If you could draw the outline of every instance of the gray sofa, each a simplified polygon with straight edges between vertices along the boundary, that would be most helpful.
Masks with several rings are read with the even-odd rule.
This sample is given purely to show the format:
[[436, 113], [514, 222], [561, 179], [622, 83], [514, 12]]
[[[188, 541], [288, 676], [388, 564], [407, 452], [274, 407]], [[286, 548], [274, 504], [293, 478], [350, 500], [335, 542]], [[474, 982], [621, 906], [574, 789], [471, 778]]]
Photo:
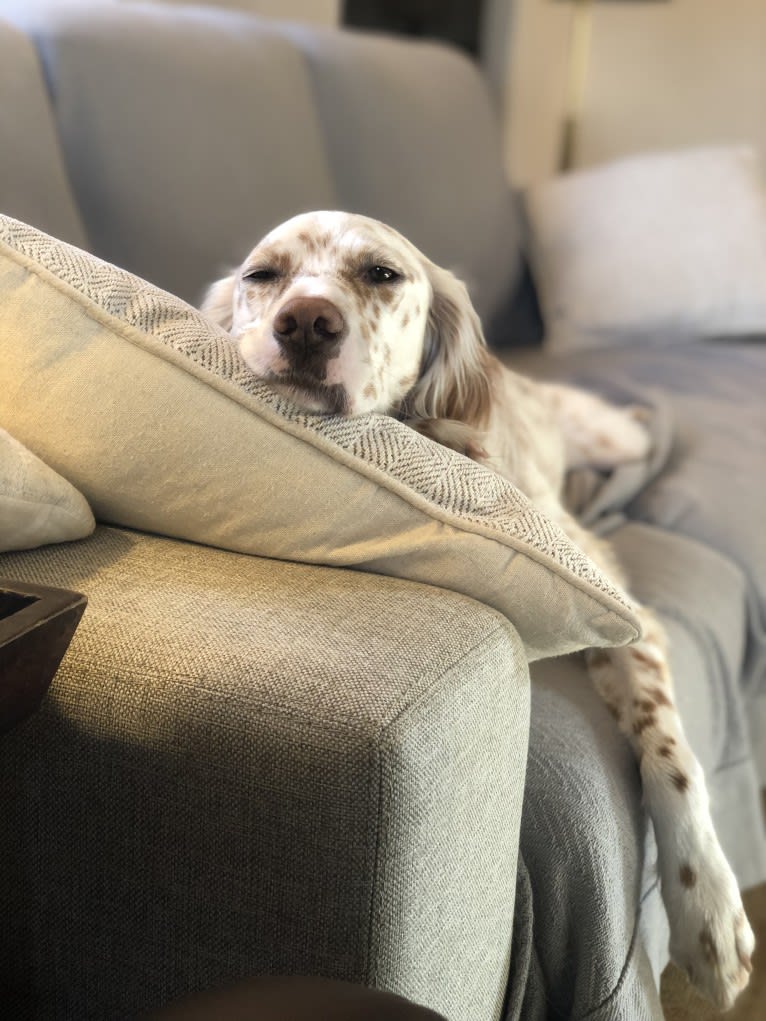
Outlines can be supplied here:
[[[16, 1018], [133, 1018], [182, 994], [258, 974], [320, 974], [392, 989], [460, 1021], [543, 1017], [661, 1018], [657, 983], [667, 959], [667, 932], [636, 764], [574, 655], [529, 665], [517, 632], [496, 610], [452, 591], [368, 573], [247, 556], [103, 522], [89, 539], [0, 556], [0, 576], [83, 590], [90, 603], [48, 698], [36, 716], [2, 739], [2, 774], [10, 778], [4, 830], [2, 982]], [[766, 848], [758, 804], [759, 773], [746, 720], [757, 738], [766, 675], [762, 537], [756, 525], [764, 346], [738, 341], [559, 356], [507, 346], [522, 328], [523, 230], [502, 173], [497, 128], [481, 78], [470, 62], [446, 48], [282, 23], [202, 6], [4, 3], [0, 32], [0, 82], [5, 97], [0, 126], [0, 210], [123, 267], [192, 302], [270, 226], [305, 208], [346, 208], [384, 219], [467, 280], [492, 342], [512, 361], [535, 372], [584, 382], [653, 408], [658, 454], [640, 477], [575, 479], [583, 517], [613, 536], [640, 598], [656, 606], [670, 633], [678, 697], [692, 743], [707, 773], [719, 836], [743, 887], [766, 879]], [[745, 408], [752, 431], [744, 437], [728, 427]], [[733, 463], [737, 465], [721, 488], [720, 465]]]

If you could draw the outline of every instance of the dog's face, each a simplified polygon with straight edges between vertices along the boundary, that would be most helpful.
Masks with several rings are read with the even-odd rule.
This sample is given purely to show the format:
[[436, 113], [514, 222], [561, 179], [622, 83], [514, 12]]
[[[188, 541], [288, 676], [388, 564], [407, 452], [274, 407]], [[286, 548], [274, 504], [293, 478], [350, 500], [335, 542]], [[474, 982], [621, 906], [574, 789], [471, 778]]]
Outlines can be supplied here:
[[426, 260], [408, 241], [386, 225], [365, 217], [336, 212], [300, 214], [273, 230], [255, 247], [236, 274], [212, 286], [202, 309], [231, 332], [244, 360], [253, 372], [308, 410], [352, 414], [375, 410], [388, 412], [397, 407], [420, 375], [432, 296]]

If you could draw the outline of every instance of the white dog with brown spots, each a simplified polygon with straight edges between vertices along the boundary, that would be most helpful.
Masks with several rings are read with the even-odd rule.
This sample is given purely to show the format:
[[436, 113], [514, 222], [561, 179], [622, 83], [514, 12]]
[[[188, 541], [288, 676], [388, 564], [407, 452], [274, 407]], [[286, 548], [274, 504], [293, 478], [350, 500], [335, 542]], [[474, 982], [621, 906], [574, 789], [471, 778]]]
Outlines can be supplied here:
[[[253, 250], [237, 272], [211, 286], [202, 309], [230, 333], [252, 372], [308, 410], [353, 415], [374, 411], [394, 415], [434, 439], [492, 467], [516, 485], [616, 582], [624, 585], [624, 576], [608, 544], [582, 528], [562, 506], [561, 496], [566, 470], [586, 463], [605, 468], [645, 456], [649, 440], [636, 415], [574, 388], [531, 381], [505, 368], [490, 354], [464, 285], [388, 226], [365, 217], [335, 211], [300, 215], [272, 231]], [[687, 742], [675, 704], [663, 629], [648, 609], [642, 608], [643, 637], [629, 647], [586, 652], [588, 672], [638, 757], [646, 803], [656, 832], [662, 893], [671, 926], [671, 957], [688, 973], [693, 983], [721, 1008], [729, 1007], [748, 981], [754, 942], [735, 879], [714, 833], [703, 772]]]

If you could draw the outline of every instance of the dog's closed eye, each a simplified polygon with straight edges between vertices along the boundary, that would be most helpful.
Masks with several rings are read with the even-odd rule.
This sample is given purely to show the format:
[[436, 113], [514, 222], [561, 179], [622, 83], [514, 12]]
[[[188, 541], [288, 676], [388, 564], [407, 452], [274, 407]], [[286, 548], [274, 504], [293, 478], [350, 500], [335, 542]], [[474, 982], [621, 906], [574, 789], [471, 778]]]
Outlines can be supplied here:
[[281, 276], [280, 272], [276, 269], [269, 267], [251, 269], [244, 274], [242, 279], [247, 282], [260, 283], [265, 283], [273, 281], [277, 279]]

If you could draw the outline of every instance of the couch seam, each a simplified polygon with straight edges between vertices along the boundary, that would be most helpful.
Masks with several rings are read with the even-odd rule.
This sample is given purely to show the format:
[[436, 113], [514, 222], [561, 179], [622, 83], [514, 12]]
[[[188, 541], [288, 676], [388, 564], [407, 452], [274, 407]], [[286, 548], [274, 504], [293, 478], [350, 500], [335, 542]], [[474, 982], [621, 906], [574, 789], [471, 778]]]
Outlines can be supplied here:
[[[512, 623], [500, 615], [502, 619], [498, 620], [496, 627], [479, 639], [457, 659], [435, 676], [412, 703], [404, 707], [390, 720], [379, 728], [379, 735], [384, 741], [375, 745], [378, 762], [379, 779], [378, 783], [379, 807], [376, 817], [376, 838], [374, 869], [369, 915], [370, 923], [367, 945], [368, 959], [365, 970], [367, 980], [373, 984], [377, 979], [377, 968], [373, 970], [373, 953], [379, 940], [379, 927], [376, 923], [380, 914], [380, 890], [383, 885], [381, 863], [385, 858], [382, 852], [388, 843], [390, 811], [389, 806], [390, 799], [385, 798], [385, 767], [393, 742], [388, 736], [388, 732], [408, 714], [418, 707], [431, 691], [451, 671], [464, 662], [467, 657], [483, 647], [493, 644], [499, 634], [515, 634], [522, 646], [521, 651], [523, 656], [523, 643]], [[531, 685], [527, 664], [527, 688]]]

